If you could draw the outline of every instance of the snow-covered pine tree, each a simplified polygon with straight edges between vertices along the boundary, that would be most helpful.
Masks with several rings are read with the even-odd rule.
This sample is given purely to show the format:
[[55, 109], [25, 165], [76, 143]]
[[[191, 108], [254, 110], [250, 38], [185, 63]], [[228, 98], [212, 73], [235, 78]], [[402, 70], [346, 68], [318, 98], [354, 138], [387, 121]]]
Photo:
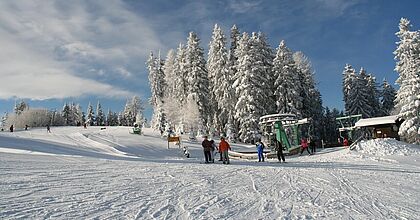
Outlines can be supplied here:
[[118, 118], [118, 114], [117, 113], [112, 111], [109, 108], [108, 111], [106, 118], [106, 122], [107, 126], [118, 126], [119, 124]]
[[177, 49], [176, 57], [175, 62], [175, 73], [176, 77], [175, 84], [176, 85], [175, 90], [175, 97], [179, 104], [181, 104], [185, 103], [188, 92], [187, 70], [186, 65], [187, 65], [186, 60], [186, 47], [182, 44], [180, 43]]
[[228, 91], [231, 87], [231, 78], [229, 74], [227, 65], [228, 61], [226, 45], [226, 39], [220, 27], [216, 24], [213, 30], [212, 38], [209, 45], [209, 51], [208, 55], [207, 66], [209, 82], [209, 90], [210, 94], [209, 101], [212, 104], [208, 106], [210, 111], [212, 121], [208, 122], [214, 127], [216, 131], [222, 132], [224, 129], [224, 125], [227, 123], [229, 114], [229, 109], [226, 102], [231, 102], [232, 100]]
[[[133, 125], [131, 123], [132, 119], [133, 121], [132, 116], [132, 112], [131, 107], [132, 109], [131, 103], [129, 99], [127, 99], [122, 115], [122, 118], [120, 119], [121, 125], [125, 126], [129, 126]], [[153, 108], [155, 108], [154, 106]]]
[[321, 131], [321, 122], [323, 114], [322, 104], [321, 93], [317, 90], [311, 63], [307, 57], [302, 52], [298, 51], [293, 54], [293, 59], [301, 79], [302, 85], [301, 98], [302, 96], [302, 118], [312, 118], [312, 126], [314, 129], [314, 134], [319, 136]]
[[300, 83], [299, 79], [296, 66], [293, 60], [292, 53], [290, 49], [286, 45], [283, 39], [278, 46], [276, 56], [273, 61], [273, 68], [276, 79], [274, 84], [275, 88], [275, 98], [277, 106], [277, 113], [291, 113], [301, 117], [302, 113], [302, 98], [300, 95], [302, 88], [301, 81]]
[[259, 118], [267, 112], [263, 103], [267, 96], [262, 85], [265, 81], [267, 76], [264, 67], [261, 56], [258, 52], [258, 36], [254, 33], [251, 39], [248, 34], [244, 33], [239, 42], [239, 46], [236, 51], [236, 54], [238, 58], [237, 71], [235, 78], [236, 80], [233, 85], [236, 89], [236, 95], [238, 98], [235, 108], [236, 113], [235, 117], [240, 124], [239, 137], [243, 142], [252, 142], [259, 130]]
[[265, 99], [261, 100], [261, 104], [264, 106], [265, 112], [262, 114], [271, 114], [276, 112], [276, 101], [274, 93], [274, 82], [276, 78], [273, 69], [273, 60], [275, 56], [273, 51], [268, 42], [267, 37], [263, 33], [259, 32], [255, 41], [256, 42], [255, 53], [260, 54], [260, 60], [256, 62], [261, 62], [262, 65], [261, 70], [261, 74], [263, 75], [261, 83], [261, 91], [264, 93]]
[[9, 113], [5, 112], [1, 119], [1, 127], [2, 131], [5, 130], [6, 125], [7, 127], [8, 114]]
[[69, 105], [67, 104], [69, 103], [65, 103], [63, 107], [62, 113], [62, 117], [63, 117], [65, 121], [65, 125], [68, 126], [73, 125], [73, 114]]
[[119, 126], [123, 126], [125, 124], [124, 115], [123, 117], [123, 113], [121, 110], [118, 114], [117, 118], [118, 120], [118, 124]]
[[25, 110], [29, 109], [29, 105], [24, 101], [22, 99], [22, 101], [15, 103], [14, 111], [16, 115], [18, 115]]
[[343, 78], [343, 82], [342, 84], [343, 90], [342, 88], [343, 94], [343, 100], [345, 104], [345, 110], [348, 115], [350, 111], [350, 104], [349, 97], [351, 92], [353, 88], [353, 86], [356, 80], [356, 72], [354, 68], [349, 64], [346, 64], [344, 70], [342, 74]]
[[101, 126], [105, 125], [105, 117], [103, 112], [102, 107], [99, 101], [97, 102], [96, 115], [97, 115], [96, 118], [96, 124], [97, 126]]
[[382, 86], [381, 97], [381, 112], [383, 116], [387, 116], [390, 115], [394, 108], [394, 103], [396, 96], [396, 90], [384, 79]]
[[399, 25], [399, 31], [395, 34], [398, 36], [399, 40], [397, 48], [394, 52], [396, 63], [395, 71], [400, 75], [396, 82], [400, 85], [400, 87], [396, 96], [396, 104], [395, 108], [399, 111], [399, 115], [404, 121], [399, 130], [399, 135], [406, 141], [410, 143], [420, 143], [420, 31], [410, 31], [410, 21], [405, 18], [401, 18]]
[[[164, 129], [161, 127], [162, 121], [166, 118], [164, 115], [163, 107], [164, 91], [166, 86], [165, 82], [165, 78], [163, 68], [163, 62], [160, 57], [160, 53], [156, 59], [151, 52], [148, 62], [147, 62], [149, 73], [149, 81], [152, 95], [150, 99], [150, 103], [154, 110], [152, 118], [152, 128], [159, 130]], [[123, 116], [128, 117], [128, 123], [133, 124], [135, 120], [136, 115], [132, 115], [128, 116], [126, 110]], [[135, 112], [130, 112], [133, 113]]]
[[336, 143], [339, 136], [338, 127], [336, 122], [336, 118], [339, 117], [344, 116], [344, 114], [340, 114], [340, 112], [335, 108], [332, 109], [332, 112], [327, 106], [325, 109], [325, 113], [324, 115], [322, 125], [323, 123], [323, 132], [322, 139], [327, 143]]
[[86, 122], [87, 121], [85, 112], [81, 112], [82, 116], [82, 124], [84, 125]]
[[82, 125], [83, 121], [83, 116], [81, 108], [79, 104], [72, 103], [71, 107], [71, 111], [73, 115], [72, 114], [73, 125], [79, 126]]
[[[226, 91], [227, 95], [233, 99], [229, 102], [225, 103], [228, 107], [224, 107], [228, 110], [228, 122], [225, 127], [227, 136], [231, 141], [235, 141], [237, 132], [239, 129], [239, 123], [235, 117], [235, 106], [238, 100], [238, 97], [236, 97], [236, 87], [232, 85], [229, 90]], [[238, 58], [236, 54], [236, 49], [238, 48], [239, 42], [241, 35], [236, 25], [233, 25], [231, 29], [230, 36], [230, 46], [228, 54], [228, 73], [231, 83], [234, 83], [236, 80], [235, 76], [237, 76], [237, 62]]]
[[366, 72], [362, 67], [358, 75], [356, 75], [351, 85], [351, 89], [349, 93], [348, 99], [348, 103], [349, 109], [348, 114], [351, 115], [362, 114], [363, 119], [364, 118], [368, 118], [373, 116], [373, 109], [371, 105], [371, 103], [369, 103], [370, 97], [369, 99], [370, 94], [369, 93], [367, 76]]
[[196, 33], [190, 32], [187, 42], [186, 55], [186, 68], [188, 83], [188, 95], [192, 99], [196, 101], [198, 106], [202, 123], [202, 127], [206, 127], [209, 116], [209, 104], [208, 96], [209, 92], [208, 87], [208, 75], [206, 67], [206, 62], [204, 58], [204, 53], [203, 48], [200, 47], [200, 41]]
[[176, 81], [177, 83], [176, 66], [176, 54], [174, 50], [170, 49], [167, 54], [163, 68], [163, 69], [166, 85], [164, 93], [164, 96], [171, 99], [176, 99], [176, 92], [177, 86]]
[[166, 117], [167, 123], [171, 125], [178, 125], [179, 121], [180, 113], [181, 113], [180, 104], [181, 100], [178, 96], [178, 89], [180, 89], [179, 83], [183, 85], [185, 78], [180, 79], [177, 74], [178, 74], [177, 54], [172, 49], [168, 51], [163, 69], [165, 77], [166, 87], [164, 92], [163, 105], [164, 112]]
[[376, 79], [372, 74], [368, 74], [366, 77], [367, 85], [367, 98], [371, 108], [371, 116], [369, 117], [373, 117], [380, 116], [381, 114], [380, 108], [381, 109], [379, 100], [380, 96], [377, 83], [376, 84]]
[[88, 123], [91, 127], [92, 126], [94, 125], [96, 120], [95, 118], [95, 114], [93, 110], [93, 107], [89, 101], [87, 112], [86, 121], [87, 125]]

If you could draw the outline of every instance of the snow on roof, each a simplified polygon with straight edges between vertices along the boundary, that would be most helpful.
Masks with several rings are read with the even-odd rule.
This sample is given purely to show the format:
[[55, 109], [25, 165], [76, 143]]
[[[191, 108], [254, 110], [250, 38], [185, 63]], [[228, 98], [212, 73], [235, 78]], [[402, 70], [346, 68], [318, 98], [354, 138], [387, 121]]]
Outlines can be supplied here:
[[363, 127], [375, 125], [388, 124], [395, 124], [398, 119], [398, 115], [391, 115], [393, 116], [377, 117], [373, 118], [361, 119], [355, 123], [355, 127]]

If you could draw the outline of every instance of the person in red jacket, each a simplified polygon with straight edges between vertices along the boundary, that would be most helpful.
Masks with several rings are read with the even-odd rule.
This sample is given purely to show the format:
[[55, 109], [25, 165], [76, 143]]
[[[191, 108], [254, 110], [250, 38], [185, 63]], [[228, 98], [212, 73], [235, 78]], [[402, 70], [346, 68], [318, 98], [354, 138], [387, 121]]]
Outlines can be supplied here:
[[222, 156], [223, 164], [228, 164], [230, 163], [229, 159], [228, 150], [232, 150], [231, 149], [230, 145], [226, 142], [224, 137], [221, 137], [221, 142], [219, 144], [219, 151], [220, 151]]
[[301, 148], [300, 155], [302, 155], [303, 151], [306, 149], [309, 155], [311, 155], [311, 154], [308, 147], [308, 143], [306, 138], [302, 138], [301, 141]]
[[349, 144], [348, 139], [346, 138], [344, 138], [343, 144], [346, 148]]

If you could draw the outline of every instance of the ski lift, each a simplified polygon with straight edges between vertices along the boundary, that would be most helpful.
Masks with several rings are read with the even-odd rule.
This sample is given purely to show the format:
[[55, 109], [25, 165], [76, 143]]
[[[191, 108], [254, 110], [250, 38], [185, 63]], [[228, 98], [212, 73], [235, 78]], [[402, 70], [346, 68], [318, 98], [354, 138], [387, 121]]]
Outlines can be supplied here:
[[300, 139], [303, 133], [306, 131], [311, 119], [306, 118], [299, 120], [295, 114], [272, 114], [260, 117], [260, 125], [263, 132], [263, 135], [267, 141], [270, 148], [273, 149], [275, 145], [275, 141], [280, 141], [284, 147], [287, 153], [289, 153], [293, 150], [299, 149], [300, 145]]

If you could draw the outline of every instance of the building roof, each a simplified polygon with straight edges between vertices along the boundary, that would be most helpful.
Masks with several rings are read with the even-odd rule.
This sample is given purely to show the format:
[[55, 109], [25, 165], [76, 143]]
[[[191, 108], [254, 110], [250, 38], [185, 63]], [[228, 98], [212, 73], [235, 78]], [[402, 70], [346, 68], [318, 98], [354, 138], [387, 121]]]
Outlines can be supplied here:
[[395, 124], [398, 120], [399, 119], [398, 115], [391, 115], [393, 116], [377, 117], [373, 118], [361, 119], [355, 123], [355, 127], [364, 127], [376, 125], [389, 124]]

